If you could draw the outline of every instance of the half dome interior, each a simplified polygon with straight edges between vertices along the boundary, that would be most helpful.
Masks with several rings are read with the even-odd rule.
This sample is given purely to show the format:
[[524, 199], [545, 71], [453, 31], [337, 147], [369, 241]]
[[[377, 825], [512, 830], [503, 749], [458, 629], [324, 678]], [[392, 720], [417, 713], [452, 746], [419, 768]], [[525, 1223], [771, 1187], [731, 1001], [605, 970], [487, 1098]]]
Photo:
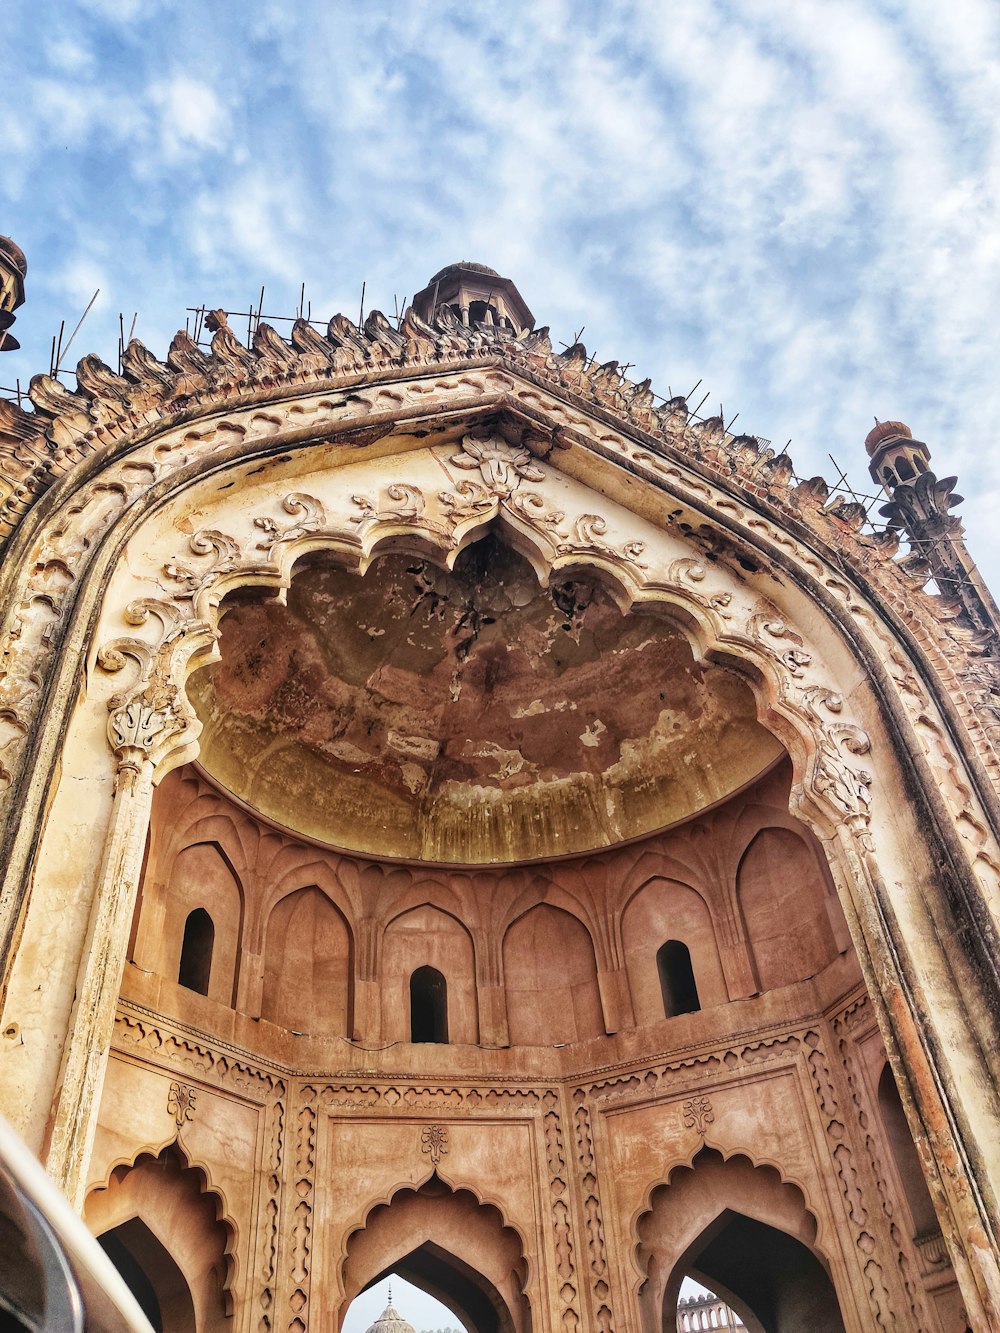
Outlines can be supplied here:
[[784, 752], [758, 720], [751, 690], [739, 676], [723, 668], [696, 662], [684, 633], [655, 607], [622, 612], [595, 574], [580, 570], [542, 587], [530, 564], [492, 534], [463, 551], [451, 572], [413, 555], [385, 554], [362, 576], [321, 555], [298, 565], [284, 604], [250, 590], [229, 597], [221, 629], [221, 660], [192, 676], [189, 693], [203, 723], [201, 766], [211, 778], [264, 818], [326, 844], [367, 854], [469, 864], [542, 858], [605, 847], [683, 820], [752, 782]]

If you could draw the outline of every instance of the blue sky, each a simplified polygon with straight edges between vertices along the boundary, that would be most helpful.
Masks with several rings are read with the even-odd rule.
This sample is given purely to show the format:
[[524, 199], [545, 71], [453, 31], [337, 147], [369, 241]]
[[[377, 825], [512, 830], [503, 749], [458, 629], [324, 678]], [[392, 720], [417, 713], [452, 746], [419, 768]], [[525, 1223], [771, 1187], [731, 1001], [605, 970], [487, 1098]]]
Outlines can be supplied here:
[[867, 482], [862, 442], [874, 416], [903, 418], [931, 447], [939, 475], [958, 473], [973, 551], [1000, 584], [992, 533], [1000, 511], [998, 340], [992, 313], [1000, 303], [1000, 10], [992, 0], [695, 0], [472, 2], [169, 3], [165, 0], [6, 0], [4, 18], [8, 63], [0, 170], [5, 205], [0, 223], [29, 256], [29, 300], [15, 329], [24, 349], [0, 359], [3, 384], [47, 368], [51, 338], [63, 318], [70, 330], [97, 286], [102, 293], [69, 358], [93, 349], [114, 362], [120, 313], [161, 357], [190, 304], [245, 309], [265, 285], [267, 310], [292, 314], [304, 280], [314, 315], [356, 314], [363, 280], [371, 305], [390, 310], [447, 261], [475, 258], [514, 278], [537, 317], [564, 341], [585, 324], [584, 342], [601, 358], [630, 362], [661, 391], [686, 392], [697, 380], [741, 427], [791, 447], [799, 472], [832, 474], [830, 451], [859, 488]]

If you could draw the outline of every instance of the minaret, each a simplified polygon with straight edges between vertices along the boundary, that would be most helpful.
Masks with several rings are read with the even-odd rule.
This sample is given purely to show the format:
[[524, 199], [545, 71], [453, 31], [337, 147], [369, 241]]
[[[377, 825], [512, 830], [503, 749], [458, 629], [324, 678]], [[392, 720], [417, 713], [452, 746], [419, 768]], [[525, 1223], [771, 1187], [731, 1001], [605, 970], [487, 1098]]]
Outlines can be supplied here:
[[943, 594], [960, 600], [974, 628], [992, 634], [1000, 633], [1000, 613], [965, 544], [962, 520], [949, 510], [964, 498], [954, 493], [955, 476], [939, 480], [929, 467], [930, 451], [925, 443], [913, 439], [910, 429], [900, 421], [877, 422], [865, 441], [871, 476], [890, 498], [880, 510], [890, 526], [904, 532]]
[[15, 310], [24, 303], [24, 281], [27, 271], [26, 259], [19, 247], [8, 237], [0, 236], [0, 351], [17, 350], [19, 343], [8, 330], [15, 320]]
[[431, 323], [441, 305], [448, 306], [463, 326], [474, 327], [479, 324], [507, 329], [515, 335], [534, 328], [534, 318], [512, 281], [502, 277], [494, 270], [484, 265], [470, 261], [461, 261], [447, 266], [434, 275], [426, 287], [413, 297], [413, 309], [421, 319]]

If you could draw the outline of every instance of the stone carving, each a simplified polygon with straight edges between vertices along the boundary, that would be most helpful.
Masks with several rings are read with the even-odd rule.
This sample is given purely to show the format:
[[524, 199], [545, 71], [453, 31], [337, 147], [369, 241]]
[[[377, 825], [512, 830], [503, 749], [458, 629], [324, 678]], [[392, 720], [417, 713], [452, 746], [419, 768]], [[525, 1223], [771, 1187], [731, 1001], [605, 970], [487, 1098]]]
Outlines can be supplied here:
[[361, 525], [368, 526], [376, 522], [414, 520], [421, 516], [425, 507], [425, 500], [419, 488], [401, 483], [392, 483], [385, 489], [386, 500], [381, 504], [377, 504], [365, 495], [355, 495], [351, 497], [352, 502], [361, 512], [353, 521]]
[[172, 1115], [179, 1132], [184, 1123], [193, 1118], [197, 1097], [196, 1090], [187, 1085], [174, 1081], [170, 1085], [168, 1093], [167, 1106], [168, 1113]]
[[868, 770], [852, 765], [847, 757], [870, 753], [870, 741], [866, 733], [854, 723], [831, 721], [842, 713], [843, 700], [840, 695], [823, 687], [809, 687], [803, 694], [806, 716], [814, 721], [817, 744], [815, 788], [841, 816], [853, 818], [866, 826], [870, 817], [872, 774]]
[[517, 488], [522, 480], [537, 482], [544, 480], [544, 473], [536, 465], [527, 449], [509, 443], [500, 436], [477, 437], [469, 433], [462, 439], [462, 451], [449, 459], [453, 465], [466, 470], [479, 470], [487, 491], [494, 496], [507, 497]]
[[586, 1089], [578, 1087], [574, 1090], [573, 1097], [575, 1105], [574, 1120], [576, 1131], [578, 1163], [583, 1168], [585, 1195], [584, 1206], [587, 1223], [588, 1254], [591, 1274], [591, 1298], [598, 1326], [613, 1333], [614, 1322], [608, 1299], [608, 1287], [605, 1280], [606, 1260], [601, 1204], [596, 1175], [590, 1115]]
[[308, 1086], [300, 1091], [304, 1102], [298, 1116], [294, 1188], [296, 1199], [292, 1204], [291, 1278], [292, 1288], [289, 1303], [293, 1316], [288, 1325], [289, 1333], [296, 1333], [298, 1326], [307, 1327], [312, 1253], [312, 1231], [316, 1130], [316, 1111], [312, 1104], [316, 1094], [315, 1088]]
[[707, 1126], [715, 1121], [711, 1101], [707, 1096], [702, 1095], [687, 1099], [683, 1105], [683, 1122], [686, 1127], [693, 1128], [701, 1138], [705, 1137]]
[[818, 1032], [810, 1031], [805, 1034], [806, 1059], [846, 1212], [854, 1231], [855, 1242], [860, 1254], [867, 1281], [867, 1291], [876, 1325], [881, 1328], [894, 1328], [892, 1299], [887, 1290], [883, 1269], [875, 1253], [876, 1244], [868, 1228], [868, 1212], [862, 1192], [851, 1148], [845, 1136], [845, 1126], [841, 1120], [835, 1087], [827, 1059]]
[[273, 1325], [281, 1192], [281, 1176], [283, 1164], [284, 1106], [284, 1084], [277, 1083], [268, 1113], [266, 1172], [262, 1194], [262, 1205], [260, 1225], [259, 1293], [260, 1319], [260, 1333], [269, 1333]]
[[879, 1198], [883, 1215], [888, 1225], [888, 1235], [894, 1247], [898, 1274], [909, 1303], [909, 1312], [914, 1333], [923, 1333], [926, 1327], [918, 1293], [912, 1274], [911, 1256], [895, 1216], [896, 1210], [885, 1177], [881, 1151], [871, 1130], [871, 1117], [863, 1102], [854, 1063], [853, 1046], [848, 1034], [857, 1023], [858, 1013], [869, 1007], [865, 996], [833, 1019], [833, 1029], [837, 1039], [837, 1047], [854, 1110], [858, 1131], [863, 1137], [865, 1153]]
[[176, 622], [171, 612], [164, 615], [160, 604], [148, 602], [133, 608], [133, 618], [145, 619], [154, 606], [166, 633], [158, 650], [144, 640], [124, 638], [102, 647], [98, 655], [98, 665], [107, 673], [119, 672], [130, 659], [138, 666], [138, 678], [132, 686], [111, 696], [108, 702], [108, 739], [117, 761], [116, 782], [119, 789], [131, 791], [145, 763], [155, 761], [157, 753], [186, 732], [197, 719], [183, 691], [171, 677], [171, 648], [177, 641], [168, 626]]
[[449, 1150], [447, 1127], [439, 1124], [424, 1126], [421, 1132], [421, 1152], [429, 1156], [432, 1165], [435, 1169], [440, 1163], [442, 1156], [447, 1154]]

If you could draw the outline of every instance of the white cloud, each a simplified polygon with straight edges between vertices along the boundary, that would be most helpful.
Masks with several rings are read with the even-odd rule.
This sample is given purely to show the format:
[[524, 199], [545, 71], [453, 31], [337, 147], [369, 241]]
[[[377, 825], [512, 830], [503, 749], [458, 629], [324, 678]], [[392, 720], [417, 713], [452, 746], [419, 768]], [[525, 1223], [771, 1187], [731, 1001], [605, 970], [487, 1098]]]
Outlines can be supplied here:
[[32, 274], [63, 275], [62, 246], [104, 271], [116, 308], [142, 306], [140, 328], [169, 329], [199, 299], [244, 309], [263, 281], [276, 304], [292, 310], [303, 277], [318, 314], [335, 301], [355, 316], [362, 279], [369, 301], [388, 306], [453, 258], [479, 259], [513, 276], [541, 321], [567, 340], [581, 323], [600, 357], [631, 361], [662, 390], [703, 382], [747, 428], [792, 444], [800, 471], [829, 470], [828, 449], [864, 482], [863, 437], [873, 414], [904, 417], [931, 445], [941, 471], [958, 471], [976, 534], [999, 522], [1000, 453], [980, 443], [1000, 414], [992, 315], [1000, 296], [1000, 10], [986, 0], [748, 0], [736, 6], [719, 0], [621, 0], [613, 7], [548, 0], [526, 9], [421, 0], [405, 6], [326, 4], [240, 6], [229, 0], [182, 14], [174, 7], [87, 0], [86, 17], [15, 73], [8, 100], [23, 110], [0, 148], [0, 172], [20, 208]]
[[174, 73], [170, 78], [156, 83], [150, 88], [150, 100], [158, 115], [158, 126], [162, 153], [169, 164], [176, 161], [190, 151], [206, 150], [223, 151], [229, 139], [230, 115], [213, 89], [205, 83], [183, 73]]

